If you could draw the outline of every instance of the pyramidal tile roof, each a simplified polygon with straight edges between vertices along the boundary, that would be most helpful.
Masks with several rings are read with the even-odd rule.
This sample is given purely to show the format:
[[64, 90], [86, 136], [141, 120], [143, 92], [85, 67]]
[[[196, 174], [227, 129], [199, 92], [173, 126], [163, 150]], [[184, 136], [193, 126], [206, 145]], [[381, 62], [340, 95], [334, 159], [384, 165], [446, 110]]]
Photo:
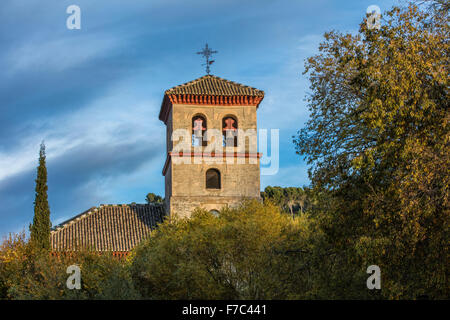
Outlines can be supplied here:
[[158, 223], [161, 223], [164, 219], [165, 213], [163, 205], [149, 204], [142, 204], [130, 205], [121, 204], [117, 205], [102, 205], [90, 209], [54, 227], [51, 232], [51, 247], [52, 251], [71, 251], [84, 248], [99, 251], [110, 251], [114, 252], [125, 251], [129, 251], [140, 242], [149, 236], [151, 231], [156, 228]]
[[264, 91], [228, 80], [212, 75], [206, 75], [181, 85], [179, 85], [165, 91], [165, 95], [180, 94], [204, 95], [221, 96], [239, 96], [264, 97]]

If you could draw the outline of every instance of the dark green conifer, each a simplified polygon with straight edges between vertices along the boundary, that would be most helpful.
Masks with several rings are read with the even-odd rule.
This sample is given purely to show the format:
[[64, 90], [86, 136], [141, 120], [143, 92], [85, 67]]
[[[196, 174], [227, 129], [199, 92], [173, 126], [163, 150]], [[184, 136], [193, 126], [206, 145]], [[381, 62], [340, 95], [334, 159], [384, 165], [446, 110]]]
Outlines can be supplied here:
[[35, 192], [34, 211], [34, 215], [33, 222], [30, 226], [30, 237], [32, 244], [39, 248], [50, 250], [50, 230], [51, 226], [50, 217], [50, 212], [47, 194], [48, 187], [47, 186], [47, 175], [45, 149], [44, 141], [40, 144], [39, 165], [37, 169], [37, 175]]

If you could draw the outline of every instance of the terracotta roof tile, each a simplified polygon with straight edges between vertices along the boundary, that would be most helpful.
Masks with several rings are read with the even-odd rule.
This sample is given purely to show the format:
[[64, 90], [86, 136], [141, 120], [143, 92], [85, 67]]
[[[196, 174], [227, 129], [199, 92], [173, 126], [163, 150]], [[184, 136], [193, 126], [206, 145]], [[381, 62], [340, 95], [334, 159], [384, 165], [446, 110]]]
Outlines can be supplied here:
[[205, 76], [175, 87], [165, 91], [165, 95], [178, 94], [209, 95], [218, 96], [243, 96], [264, 97], [264, 91], [251, 87], [247, 86], [212, 75], [205, 75]]
[[163, 221], [165, 214], [164, 207], [161, 205], [143, 204], [141, 205], [102, 205], [97, 208], [94, 207], [54, 227], [51, 232], [51, 247], [53, 251], [69, 251], [82, 248], [93, 249], [97, 251], [129, 251], [141, 241], [148, 237], [151, 231], [157, 227], [157, 224]]

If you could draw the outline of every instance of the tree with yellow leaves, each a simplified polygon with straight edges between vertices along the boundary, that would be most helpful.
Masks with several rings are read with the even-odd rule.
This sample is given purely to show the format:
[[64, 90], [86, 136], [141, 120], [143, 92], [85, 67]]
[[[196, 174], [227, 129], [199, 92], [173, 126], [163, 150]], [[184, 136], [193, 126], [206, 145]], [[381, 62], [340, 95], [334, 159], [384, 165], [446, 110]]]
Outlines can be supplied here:
[[[321, 209], [322, 228], [327, 234], [329, 248], [342, 257], [339, 266], [329, 264], [328, 268], [340, 268], [350, 273], [363, 270], [373, 263], [381, 267], [383, 283], [380, 298], [441, 298], [449, 296], [448, 274], [449, 212], [450, 157], [448, 121], [450, 117], [448, 88], [449, 42], [448, 10], [437, 7], [427, 11], [411, 4], [405, 8], [394, 8], [384, 14], [381, 29], [371, 28], [363, 21], [358, 34], [327, 33], [317, 55], [306, 60], [306, 72], [311, 82], [311, 93], [309, 97], [310, 118], [306, 126], [294, 138], [298, 154], [305, 156], [311, 165], [310, 175], [316, 191], [325, 192], [331, 197], [330, 205]], [[354, 290], [367, 290], [356, 285]]]

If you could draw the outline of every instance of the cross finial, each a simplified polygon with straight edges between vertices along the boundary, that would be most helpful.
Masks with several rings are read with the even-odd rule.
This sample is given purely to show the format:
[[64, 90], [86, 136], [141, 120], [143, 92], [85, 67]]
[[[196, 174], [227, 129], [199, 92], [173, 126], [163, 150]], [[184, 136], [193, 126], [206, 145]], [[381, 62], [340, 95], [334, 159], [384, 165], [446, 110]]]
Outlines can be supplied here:
[[216, 53], [219, 51], [214, 51], [209, 48], [207, 42], [205, 46], [205, 48], [201, 51], [196, 53], [199, 54], [200, 54], [204, 56], [207, 62], [201, 65], [206, 66], [206, 73], [209, 74], [210, 72], [210, 65], [216, 61], [214, 60], [209, 60], [210, 56], [212, 56], [212, 54]]

